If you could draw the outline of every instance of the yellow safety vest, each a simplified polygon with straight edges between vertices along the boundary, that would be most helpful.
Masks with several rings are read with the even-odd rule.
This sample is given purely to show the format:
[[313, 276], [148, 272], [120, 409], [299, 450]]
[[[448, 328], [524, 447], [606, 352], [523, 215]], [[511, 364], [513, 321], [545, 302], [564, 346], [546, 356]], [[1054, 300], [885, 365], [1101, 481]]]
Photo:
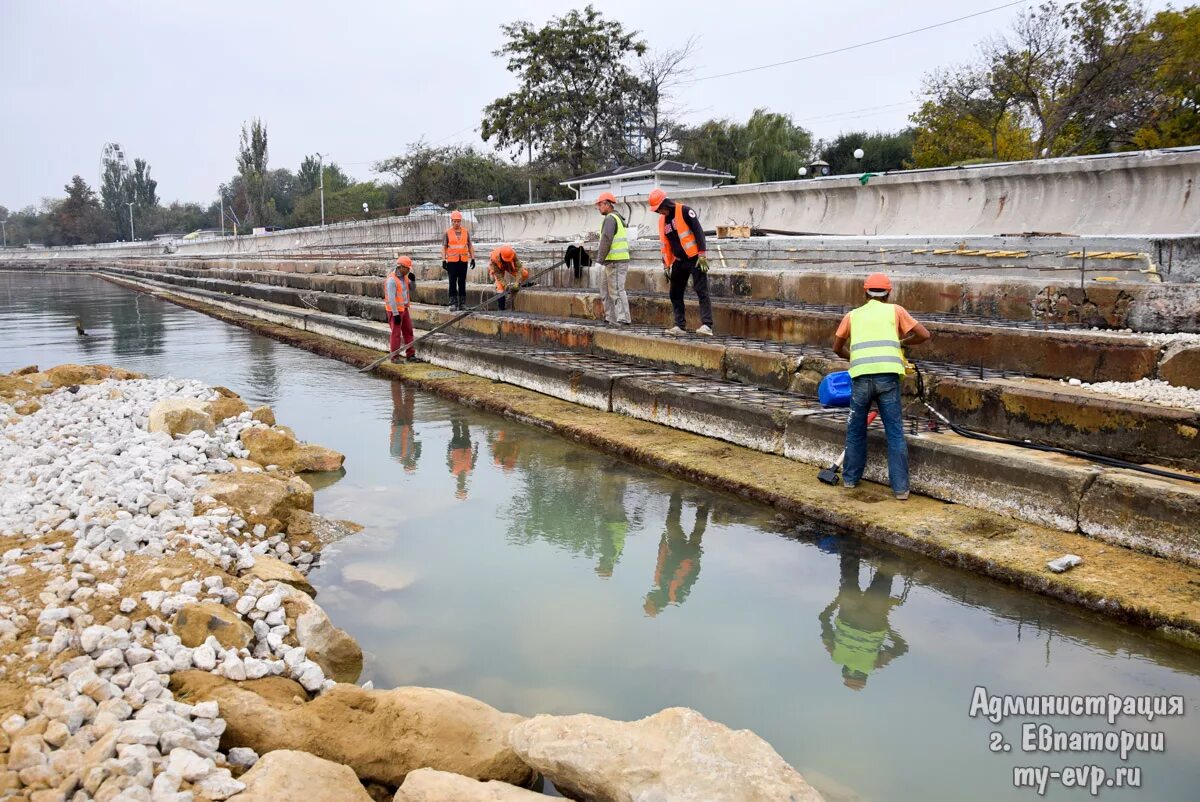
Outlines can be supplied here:
[[[607, 255], [604, 261], [622, 261], [631, 259], [627, 237], [626, 228], [620, 216], [614, 213], [610, 213], [606, 217], [613, 217], [616, 221], [617, 228]], [[602, 220], [601, 231], [601, 238], [603, 235], [603, 228], [604, 224]]]
[[891, 373], [905, 375], [904, 359], [900, 341], [894, 306], [870, 299], [866, 304], [850, 312], [850, 377], [866, 375]]
[[834, 646], [832, 657], [833, 661], [850, 669], [865, 674], [870, 674], [876, 667], [881, 649], [888, 635], [888, 630], [873, 632], [859, 629], [843, 621], [839, 616], [835, 621]]

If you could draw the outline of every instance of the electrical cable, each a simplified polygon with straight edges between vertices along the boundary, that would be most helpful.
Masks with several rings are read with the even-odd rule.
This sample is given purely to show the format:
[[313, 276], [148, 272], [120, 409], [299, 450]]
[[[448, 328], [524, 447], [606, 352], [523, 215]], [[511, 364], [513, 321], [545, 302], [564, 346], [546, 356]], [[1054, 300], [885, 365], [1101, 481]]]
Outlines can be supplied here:
[[1200, 476], [1189, 475], [1143, 465], [1125, 460], [1077, 450], [1035, 443], [978, 432], [964, 428], [953, 423], [928, 402], [922, 372], [914, 361], [913, 364], [916, 371], [918, 396], [926, 408], [955, 433], [966, 438], [987, 442], [1011, 445], [1033, 450], [1064, 455], [1087, 460], [1110, 467], [1132, 470], [1164, 478], [1200, 483]]
[[691, 84], [714, 79], [733, 76], [801, 62], [853, 50], [935, 29], [1011, 7], [1025, 4], [1030, 0], [1015, 0], [1015, 1], [949, 20], [868, 41], [783, 61], [703, 77], [680, 83]]

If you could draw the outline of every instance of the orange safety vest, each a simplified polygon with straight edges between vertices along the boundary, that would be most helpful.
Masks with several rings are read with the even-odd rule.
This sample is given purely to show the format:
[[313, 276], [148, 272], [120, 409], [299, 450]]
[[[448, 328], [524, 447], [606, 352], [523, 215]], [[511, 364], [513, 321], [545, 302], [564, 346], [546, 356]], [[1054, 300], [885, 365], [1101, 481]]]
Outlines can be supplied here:
[[[689, 258], [696, 256], [699, 252], [695, 237], [684, 217], [682, 204], [676, 203], [674, 213], [674, 229], [679, 238], [682, 249]], [[670, 243], [666, 231], [666, 216], [660, 215], [658, 224], [664, 262], [669, 267], [677, 260]]]
[[410, 287], [407, 276], [402, 276], [393, 270], [387, 277], [385, 287], [385, 306], [389, 313], [396, 315], [408, 309], [410, 305]]
[[466, 262], [470, 259], [469, 233], [465, 227], [460, 228], [457, 235], [453, 226], [446, 230], [447, 243], [445, 251], [445, 259], [449, 262]]

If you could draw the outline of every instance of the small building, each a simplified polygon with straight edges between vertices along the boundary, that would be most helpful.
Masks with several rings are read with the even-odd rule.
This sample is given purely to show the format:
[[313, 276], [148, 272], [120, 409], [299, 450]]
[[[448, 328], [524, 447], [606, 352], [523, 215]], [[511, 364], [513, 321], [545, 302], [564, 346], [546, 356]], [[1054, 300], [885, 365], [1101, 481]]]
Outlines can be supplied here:
[[629, 167], [618, 167], [570, 179], [559, 184], [571, 188], [580, 200], [593, 200], [606, 190], [619, 197], [633, 195], [648, 194], [655, 186], [664, 189], [668, 194], [713, 188], [734, 179], [734, 175], [695, 164], [686, 164], [671, 160], [662, 160]]
[[448, 211], [446, 208], [433, 202], [427, 202], [412, 208], [409, 212], [408, 216], [413, 217], [418, 217], [442, 214]]

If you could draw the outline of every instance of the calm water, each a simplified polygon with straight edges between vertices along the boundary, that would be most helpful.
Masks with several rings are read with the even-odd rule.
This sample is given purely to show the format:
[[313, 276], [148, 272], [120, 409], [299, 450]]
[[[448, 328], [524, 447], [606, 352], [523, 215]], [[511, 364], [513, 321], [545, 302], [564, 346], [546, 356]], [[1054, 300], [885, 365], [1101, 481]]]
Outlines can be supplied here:
[[[346, 474], [318, 480], [317, 510], [366, 525], [364, 532], [327, 550], [312, 577], [326, 610], [368, 651], [367, 677], [380, 686], [419, 684], [454, 689], [513, 712], [589, 712], [628, 720], [674, 705], [688, 705], [733, 727], [753, 728], [833, 800], [1003, 800], [1038, 798], [1012, 786], [1012, 766], [1140, 766], [1142, 789], [1101, 789], [1102, 798], [1195, 801], [1200, 780], [1200, 734], [1193, 709], [1200, 700], [1200, 654], [1055, 603], [919, 559], [900, 555], [650, 472], [534, 429], [462, 407], [95, 279], [0, 272], [0, 373], [28, 364], [101, 363], [229, 385], [253, 404], [268, 403], [299, 436], [346, 453]], [[998, 726], [968, 715], [973, 688], [1012, 694], [1183, 694], [1187, 711], [1183, 718], [1120, 720], [1018, 717]], [[1024, 754], [1018, 734], [1023, 721], [1045, 722], [1064, 729], [1162, 731], [1167, 750], [1120, 760], [1101, 754]], [[1050, 783], [1046, 799], [1087, 798], [1087, 792]], [[989, 753], [989, 734], [998, 729], [1012, 745], [1011, 753]], [[81, 317], [91, 337], [76, 336], [74, 318]]]

